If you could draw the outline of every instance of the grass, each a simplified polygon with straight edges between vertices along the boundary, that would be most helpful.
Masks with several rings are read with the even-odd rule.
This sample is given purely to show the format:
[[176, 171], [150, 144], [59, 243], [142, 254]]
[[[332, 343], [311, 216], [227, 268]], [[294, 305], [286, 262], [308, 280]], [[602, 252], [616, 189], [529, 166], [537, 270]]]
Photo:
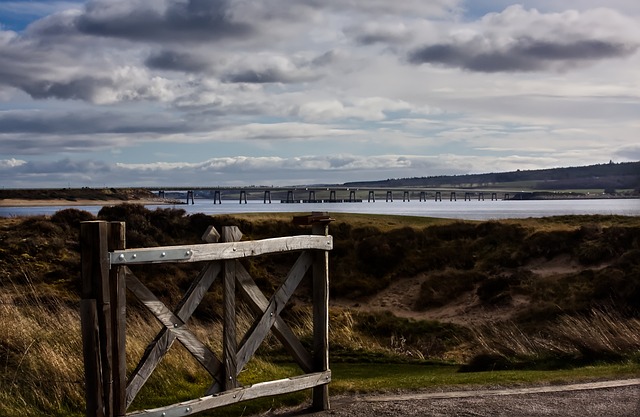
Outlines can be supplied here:
[[379, 364], [372, 366], [365, 364], [332, 364], [332, 377], [331, 390], [332, 394], [387, 392], [401, 390], [454, 389], [462, 387], [466, 389], [493, 386], [508, 387], [522, 385], [564, 384], [591, 381], [603, 379], [614, 379], [637, 378], [640, 374], [640, 363], [632, 361], [613, 364], [605, 364], [567, 369], [548, 371], [527, 370], [460, 373], [457, 365]]
[[[385, 288], [391, 281], [420, 275], [425, 277], [418, 308], [428, 310], [460, 297], [475, 297], [483, 308], [505, 308], [516, 296], [528, 302], [513, 319], [478, 327], [400, 318], [390, 313], [355, 312], [349, 309], [332, 309], [330, 335], [333, 377], [332, 394], [459, 387], [530, 385], [640, 376], [640, 218], [620, 216], [571, 216], [491, 222], [466, 222], [418, 217], [336, 214], [330, 228], [336, 244], [331, 254], [331, 291], [357, 303]], [[89, 213], [66, 209], [50, 217], [0, 220], [0, 416], [75, 416], [84, 413], [83, 373], [78, 311], [78, 221], [94, 218]], [[183, 211], [168, 209], [150, 211], [137, 205], [103, 209], [101, 218], [127, 221], [128, 247], [197, 242], [206, 225], [237, 225], [252, 239], [308, 233], [308, 228], [291, 225], [292, 214], [263, 214], [228, 216], [186, 215]], [[177, 342], [138, 396], [131, 409], [154, 407], [201, 396], [211, 379]], [[296, 375], [300, 370], [287, 363], [285, 351], [271, 337], [240, 377], [245, 384]], [[144, 268], [139, 275], [170, 306], [175, 304], [195, 275], [192, 265], [179, 268]], [[129, 372], [158, 330], [157, 322], [133, 303], [128, 307], [127, 348]], [[220, 353], [219, 292], [211, 291], [188, 325], [201, 341]], [[287, 257], [279, 256], [275, 260], [257, 259], [247, 266], [266, 293], [274, 289], [289, 266]], [[285, 310], [284, 317], [306, 346], [311, 346], [311, 317], [304, 287], [294, 303]], [[214, 415], [245, 415], [309, 400], [307, 391], [226, 408]], [[540, 277], [526, 269], [529, 260], [561, 256], [579, 266], [576, 272]], [[239, 337], [252, 323], [244, 315], [240, 321]]]

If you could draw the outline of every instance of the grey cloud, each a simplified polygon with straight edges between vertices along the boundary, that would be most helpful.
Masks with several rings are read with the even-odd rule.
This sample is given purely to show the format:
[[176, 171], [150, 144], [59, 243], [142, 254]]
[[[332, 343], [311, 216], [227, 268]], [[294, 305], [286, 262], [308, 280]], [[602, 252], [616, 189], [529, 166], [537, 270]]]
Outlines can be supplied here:
[[194, 128], [186, 125], [182, 120], [172, 120], [165, 115], [159, 118], [157, 114], [125, 114], [118, 112], [49, 112], [45, 113], [25, 111], [6, 111], [0, 113], [0, 134], [39, 134], [62, 135], [101, 134], [163, 133], [163, 134], [187, 131]]
[[262, 70], [246, 70], [228, 74], [222, 78], [226, 82], [237, 83], [293, 83], [311, 81], [319, 78], [316, 74], [288, 72], [275, 68], [270, 68]]
[[515, 44], [503, 49], [497, 48], [491, 49], [483, 48], [480, 41], [476, 40], [459, 44], [439, 44], [426, 46], [415, 50], [409, 53], [408, 58], [409, 62], [417, 65], [425, 63], [436, 64], [481, 72], [516, 72], [539, 71], [559, 69], [575, 66], [584, 62], [629, 56], [637, 50], [638, 46], [624, 43], [595, 40], [580, 40], [564, 43], [560, 42], [556, 43], [529, 39], [520, 39]]
[[[221, 0], [204, 0], [170, 1], [166, 9], [157, 7], [159, 3], [145, 1], [119, 2], [117, 7], [111, 7], [112, 0], [97, 0], [88, 4], [85, 13], [76, 19], [76, 26], [80, 32], [92, 35], [108, 37], [126, 38], [130, 40], [158, 42], [211, 41], [233, 38], [242, 38], [250, 35], [255, 32], [253, 26], [247, 23], [236, 20], [233, 15], [229, 1]], [[130, 7], [124, 8], [125, 3]]]
[[400, 24], [364, 24], [366, 25], [352, 27], [345, 29], [345, 34], [353, 38], [358, 44], [365, 45], [371, 45], [379, 43], [386, 44], [400, 44], [408, 41], [411, 37], [411, 35], [407, 28]]
[[192, 73], [206, 72], [211, 69], [212, 65], [202, 54], [195, 54], [187, 52], [181, 52], [169, 50], [163, 50], [158, 53], [152, 54], [145, 62], [146, 66], [150, 68], [163, 70], [180, 71]]
[[112, 89], [116, 87], [111, 80], [104, 78], [97, 78], [87, 76], [67, 81], [39, 80], [33, 80], [22, 84], [21, 88], [31, 96], [37, 99], [49, 98], [70, 99], [76, 99], [88, 101], [93, 101], [99, 91], [103, 88], [107, 88]]

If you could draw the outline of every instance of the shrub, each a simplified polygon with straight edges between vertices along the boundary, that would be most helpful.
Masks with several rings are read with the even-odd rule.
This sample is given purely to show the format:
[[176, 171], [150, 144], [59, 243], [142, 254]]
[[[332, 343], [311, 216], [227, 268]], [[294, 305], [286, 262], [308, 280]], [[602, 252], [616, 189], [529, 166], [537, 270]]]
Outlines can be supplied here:
[[487, 277], [483, 273], [474, 271], [459, 271], [451, 270], [443, 272], [432, 274], [421, 284], [419, 296], [415, 304], [416, 310], [423, 310], [445, 305], [474, 289], [477, 282], [484, 280]]

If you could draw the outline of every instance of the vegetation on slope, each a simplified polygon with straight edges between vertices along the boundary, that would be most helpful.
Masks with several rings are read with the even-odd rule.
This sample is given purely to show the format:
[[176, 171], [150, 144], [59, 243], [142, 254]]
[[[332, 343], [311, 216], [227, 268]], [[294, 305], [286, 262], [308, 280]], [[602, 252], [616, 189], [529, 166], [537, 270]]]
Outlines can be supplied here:
[[531, 170], [520, 170], [508, 172], [424, 177], [391, 179], [380, 181], [352, 182], [344, 185], [351, 187], [466, 187], [470, 188], [479, 187], [515, 186], [520, 185], [523, 189], [542, 190], [558, 190], [579, 189], [593, 190], [598, 189], [610, 191], [621, 189], [635, 190], [636, 194], [640, 192], [640, 162], [611, 163], [586, 166]]
[[[331, 362], [379, 362], [444, 361], [461, 365], [464, 371], [507, 369], [555, 369], [606, 361], [640, 361], [640, 218], [617, 216], [574, 216], [504, 221], [474, 222], [386, 216], [355, 216], [339, 214], [329, 228], [335, 242], [331, 257], [331, 296], [361, 306], [394, 283], [420, 276], [419, 291], [411, 295], [416, 316], [447, 307], [462, 299], [474, 300], [469, 312], [504, 311], [504, 318], [472, 326], [456, 321], [416, 320], [381, 311], [335, 307], [331, 313]], [[49, 217], [0, 219], [0, 372], [0, 415], [66, 415], [82, 412], [82, 365], [78, 309], [79, 279], [79, 221], [95, 219], [90, 213], [69, 208]], [[307, 227], [292, 225], [291, 215], [246, 215], [228, 216], [188, 215], [181, 209], [150, 209], [128, 204], [102, 208], [97, 218], [127, 222], [127, 247], [197, 243], [206, 227], [237, 225], [248, 240], [310, 233]], [[187, 353], [176, 345], [134, 405], [135, 409], [188, 398], [206, 385], [207, 377]], [[175, 305], [197, 272], [197, 265], [144, 267], [133, 271], [169, 306]], [[132, 300], [128, 310], [128, 357], [138, 359], [159, 328], [154, 319]], [[287, 254], [245, 261], [245, 265], [266, 293], [271, 295], [296, 258]], [[189, 327], [217, 352], [220, 339], [213, 336], [220, 328], [220, 290], [209, 292]], [[305, 345], [311, 343], [308, 287], [303, 286], [283, 314]], [[268, 365], [263, 359], [282, 361], [286, 356], [279, 344], [270, 339], [242, 377], [249, 383], [264, 375], [282, 373], [281, 365]], [[531, 266], [558, 259], [574, 267], [555, 273], [540, 274]], [[241, 330], [250, 326], [250, 316], [244, 310]], [[161, 397], [171, 383], [172, 398]]]

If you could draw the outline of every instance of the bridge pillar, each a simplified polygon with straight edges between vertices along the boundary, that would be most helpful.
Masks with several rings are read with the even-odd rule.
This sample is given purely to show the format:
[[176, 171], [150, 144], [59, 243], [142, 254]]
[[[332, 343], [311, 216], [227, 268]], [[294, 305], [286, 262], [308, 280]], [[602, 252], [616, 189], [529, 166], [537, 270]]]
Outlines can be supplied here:
[[421, 203], [424, 199], [425, 203], [427, 200], [427, 196], [425, 191], [421, 191], [420, 193], [419, 200]]
[[159, 190], [158, 192], [158, 196], [159, 198], [163, 198], [164, 200], [165, 196], [165, 191], [163, 190]]
[[265, 190], [264, 194], [263, 203], [266, 204], [268, 200], [269, 205], [270, 204], [272, 203], [271, 196], [271, 191], [269, 190]]
[[334, 190], [330, 190], [330, 194], [329, 201], [332, 202], [336, 202], [336, 191]]
[[372, 190], [370, 190], [368, 194], [368, 202], [375, 202], [375, 192]]
[[213, 200], [214, 204], [221, 204], [221, 194], [220, 190], [215, 190]]
[[195, 204], [194, 201], [194, 192], [192, 190], [188, 190], [187, 193], [186, 204], [189, 204], [190, 199], [191, 200], [191, 204]]
[[495, 198], [496, 202], [498, 200], [497, 193], [493, 192], [491, 194], [491, 201], [494, 201]]
[[440, 193], [440, 191], [436, 191], [435, 194], [435, 201], [442, 201], [441, 191]]
[[389, 201], [393, 202], [393, 192], [391, 191], [387, 191], [386, 194], [386, 202], [390, 202]]
[[247, 204], [246, 190], [241, 190], [240, 192], [239, 199], [239, 203], [242, 204], [244, 199], [244, 203]]
[[355, 202], [356, 198], [356, 191], [354, 190], [350, 190], [349, 198], [349, 202]]
[[410, 195], [409, 191], [404, 191], [403, 194], [403, 202], [408, 201], [410, 201]]
[[293, 190], [289, 190], [287, 191], [287, 195], [286, 202], [289, 203], [293, 203], [294, 201], [294, 194]]
[[505, 193], [503, 199], [504, 200], [508, 200], [510, 199], [510, 195], [507, 193]]
[[457, 201], [456, 194], [455, 192], [451, 192], [450, 197], [450, 201]]
[[315, 202], [316, 198], [316, 195], [314, 190], [310, 190], [309, 192], [308, 201], [309, 203], [314, 202]]
[[484, 201], [484, 193], [480, 192], [478, 195], [478, 201]]
[[467, 200], [471, 201], [471, 193], [467, 192], [465, 192], [464, 199], [466, 202]]

